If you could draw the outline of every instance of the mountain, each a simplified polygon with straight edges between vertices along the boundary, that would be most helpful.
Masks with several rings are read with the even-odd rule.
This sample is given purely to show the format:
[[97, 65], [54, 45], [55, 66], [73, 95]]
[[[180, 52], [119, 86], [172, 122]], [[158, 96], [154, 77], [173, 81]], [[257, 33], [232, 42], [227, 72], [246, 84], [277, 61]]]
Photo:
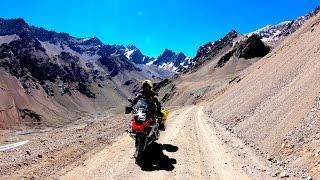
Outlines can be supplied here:
[[[208, 94], [215, 94], [221, 92], [231, 84], [242, 80], [239, 77], [243, 71], [276, 49], [276, 47], [298, 30], [309, 20], [316, 16], [320, 8], [316, 8], [315, 10], [294, 20], [281, 23], [275, 26], [269, 26], [248, 34], [243, 35], [235, 30], [232, 30], [219, 40], [209, 42], [199, 47], [195, 57], [188, 61], [189, 63], [181, 70], [179, 74], [165, 80], [158, 84], [157, 91], [159, 91], [162, 102], [172, 105], [187, 105], [195, 103], [199, 101]], [[189, 89], [184, 88], [189, 84], [194, 84], [195, 76], [204, 77], [213, 77], [201, 85], [198, 85]], [[276, 36], [273, 36], [273, 32], [278, 32]], [[211, 86], [206, 86], [211, 83]]]
[[260, 58], [267, 54], [271, 49], [261, 41], [260, 37], [254, 34], [248, 37], [240, 34], [236, 31], [232, 30], [219, 40], [212, 42], [210, 42], [200, 47], [199, 48], [196, 55], [190, 62], [183, 70], [184, 73], [197, 71], [200, 67], [206, 65], [210, 61], [217, 58], [219, 59], [218, 63], [215, 68], [221, 67], [228, 61], [233, 57], [234, 57], [240, 60], [241, 58], [245, 59]]
[[183, 72], [189, 71], [196, 68], [208, 59], [219, 54], [225, 48], [228, 46], [234, 45], [245, 36], [250, 37], [254, 34], [258, 36], [263, 43], [268, 46], [273, 47], [280, 43], [280, 42], [300, 28], [305, 22], [316, 15], [320, 9], [320, 8], [316, 8], [315, 10], [311, 12], [304, 16], [299, 17], [295, 20], [282, 22], [276, 25], [269, 25], [265, 27], [250, 33], [243, 35], [234, 30], [231, 31], [227, 34], [221, 39], [217, 41], [209, 42], [199, 48], [195, 57], [193, 58], [186, 57], [183, 53], [175, 53], [170, 50], [166, 49], [159, 57], [155, 58], [151, 58], [143, 56], [140, 51], [136, 52], [135, 48], [132, 49], [128, 48], [129, 49], [127, 54], [137, 53], [133, 59], [133, 61], [139, 64], [151, 64], [155, 65], [160, 68], [178, 73]]
[[161, 68], [169, 70], [176, 72], [178, 72], [182, 69], [188, 66], [190, 62], [191, 58], [187, 57], [186, 55], [181, 52], [180, 53], [176, 53], [168, 49], [165, 49], [165, 51], [151, 63]]
[[304, 26], [288, 37], [283, 41], [269, 54], [244, 71], [231, 82], [229, 87], [221, 91], [219, 96], [203, 97], [211, 102], [207, 106], [206, 110], [214, 120], [229, 130], [243, 141], [248, 143], [252, 146], [265, 158], [272, 162], [273, 166], [278, 166], [290, 172], [290, 177], [303, 177], [309, 175], [317, 179], [320, 177], [319, 170], [319, 152], [320, 142], [319, 115], [320, 63], [319, 64], [320, 50], [319, 40], [320, 34], [320, 16], [318, 15], [306, 22]]
[[187, 71], [193, 71], [197, 69], [197, 68], [211, 58], [216, 56], [226, 51], [227, 48], [233, 47], [233, 46], [238, 39], [241, 38], [241, 35], [237, 32], [234, 30], [232, 30], [222, 38], [219, 40], [213, 42], [209, 42], [202, 46], [200, 46], [197, 52], [195, 57], [193, 58], [192, 63], [186, 70]]
[[320, 177], [319, 168], [320, 127], [319, 123], [320, 111], [320, 91], [320, 64], [319, 59], [320, 15], [312, 13], [313, 17], [303, 22], [303, 26], [283, 34], [277, 44], [268, 44], [259, 34], [255, 33], [245, 36], [233, 31], [218, 41], [208, 43], [200, 47], [197, 54], [189, 68], [182, 73], [159, 83], [156, 89], [159, 93], [160, 99], [168, 106], [176, 107], [196, 104], [205, 107], [205, 112], [209, 116], [208, 123], [212, 124], [212, 129], [221, 127], [235, 136], [241, 142], [251, 148], [254, 153], [278, 171], [271, 173], [278, 177], [281, 172], [287, 172], [293, 178], [304, 178], [309, 176], [316, 179]]
[[[265, 27], [250, 33], [243, 35], [234, 30], [233, 30], [228, 33], [224, 37], [217, 41], [209, 42], [202, 46], [200, 46], [195, 57], [193, 59], [189, 59], [183, 66], [184, 68], [179, 69], [179, 72], [185, 72], [194, 71], [200, 66], [213, 57], [226, 53], [225, 50], [229, 47], [234, 46], [245, 38], [249, 38], [253, 39], [254, 35], [260, 38], [260, 39], [265, 45], [270, 47], [271, 49], [280, 43], [280, 42], [300, 28], [305, 22], [316, 15], [320, 11], [320, 6], [313, 11], [304, 16], [299, 17], [296, 19], [291, 21], [287, 21], [280, 23], [276, 25], [269, 25]], [[228, 59], [227, 57], [233, 55], [233, 50], [228, 54], [226, 54], [225, 58]]]
[[137, 64], [146, 64], [155, 59], [153, 58], [151, 58], [142, 54], [142, 53], [138, 48], [133, 45], [128, 45], [125, 49], [121, 49], [124, 50], [124, 53], [127, 58], [131, 61]]
[[265, 27], [255, 31], [251, 33], [248, 33], [247, 36], [249, 36], [253, 34], [256, 34], [260, 36], [263, 42], [267, 43], [271, 45], [275, 45], [279, 43], [282, 40], [289, 35], [293, 33], [298, 29], [308, 20], [313, 17], [319, 12], [320, 8], [320, 6], [313, 11], [304, 16], [298, 17], [297, 19], [289, 21], [282, 22], [278, 24], [274, 25], [269, 25]]
[[[208, 93], [216, 93], [224, 89], [233, 81], [238, 81], [237, 76], [244, 70], [259, 60], [270, 52], [271, 48], [264, 43], [258, 36], [254, 34], [249, 37], [240, 34], [234, 30], [232, 30], [219, 40], [205, 44], [199, 48], [195, 57], [191, 61], [190, 65], [186, 68], [181, 73], [174, 76], [161, 82], [155, 90], [159, 91], [161, 102], [176, 106], [181, 105], [188, 105], [193, 104], [201, 100], [201, 97]], [[194, 86], [196, 80], [204, 83], [198, 84]], [[191, 85], [191, 87], [187, 89], [183, 87]], [[211, 77], [210, 79], [206, 79], [205, 77]]]
[[24, 127], [59, 126], [80, 118], [85, 115], [104, 111], [111, 108], [120, 109], [125, 104], [128, 97], [133, 97], [140, 87], [140, 81], [144, 79], [151, 79], [155, 81], [159, 81], [172, 75], [175, 72], [158, 69], [153, 65], [144, 65], [148, 62], [153, 59], [143, 55], [138, 48], [131, 46], [113, 45], [103, 44], [97, 37], [89, 38], [75, 38], [66, 33], [59, 33], [28, 25], [23, 19], [9, 19], [7, 20], [0, 18], [0, 85], [1, 89], [0, 93], [1, 99], [0, 105], [1, 109], [0, 114], [0, 127]]
[[126, 57], [131, 61], [135, 63], [140, 65], [155, 66], [163, 70], [168, 72], [177, 73], [184, 68], [186, 68], [190, 63], [191, 58], [185, 56], [182, 52], [178, 53], [173, 52], [172, 50], [166, 49], [164, 51], [161, 55], [156, 58], [151, 57], [143, 55], [139, 49], [132, 45], [130, 45], [123, 49], [123, 50]]
[[[60, 119], [70, 119], [65, 117], [67, 111], [72, 114], [67, 116], [74, 120], [80, 116], [78, 112], [93, 113], [102, 109], [118, 107], [117, 104], [125, 103], [125, 99], [132, 96], [139, 90], [139, 82], [143, 79], [150, 79], [158, 81], [172, 77], [175, 73], [183, 73], [172, 78], [178, 79], [185, 74], [191, 74], [202, 68], [204, 77], [206, 72], [213, 74], [226, 71], [224, 81], [219, 83], [218, 89], [229, 84], [230, 78], [237, 74], [257, 61], [274, 48], [273, 44], [268, 42], [265, 38], [275, 37], [265, 33], [281, 31], [273, 41], [283, 39], [295, 31], [308, 19], [315, 16], [319, 9], [296, 20], [280, 24], [272, 30], [265, 28], [249, 35], [242, 35], [234, 30], [219, 40], [205, 44], [199, 48], [195, 57], [191, 59], [182, 53], [176, 53], [167, 49], [156, 58], [146, 56], [135, 46], [112, 45], [104, 44], [96, 37], [88, 38], [79, 38], [73, 37], [66, 33], [60, 33], [28, 25], [23, 19], [0, 19], [0, 70], [2, 74], [3, 89], [7, 90], [2, 92], [8, 99], [4, 105], [0, 121], [6, 121], [6, 125], [14, 119], [21, 119], [21, 113], [25, 110], [39, 114], [44, 119], [51, 116], [55, 118], [54, 114], [60, 114]], [[20, 90], [11, 94], [11, 88]], [[41, 124], [51, 124], [48, 119]], [[49, 107], [43, 104], [52, 103]], [[8, 85], [11, 81], [16, 83]], [[8, 118], [8, 112], [12, 117]], [[197, 96], [194, 92], [192, 96]], [[193, 97], [189, 101], [194, 101]], [[200, 90], [205, 92], [209, 90]]]

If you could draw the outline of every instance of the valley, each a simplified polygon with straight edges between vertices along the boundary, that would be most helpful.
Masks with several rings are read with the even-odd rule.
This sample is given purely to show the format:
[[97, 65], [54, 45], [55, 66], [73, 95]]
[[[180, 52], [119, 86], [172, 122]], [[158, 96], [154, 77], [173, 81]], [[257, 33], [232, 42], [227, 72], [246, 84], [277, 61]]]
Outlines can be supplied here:
[[[103, 44], [98, 38], [77, 38], [65, 33], [59, 33], [28, 25], [23, 19], [0, 19], [0, 127], [1, 131], [0, 162], [0, 178], [7, 179], [252, 179], [320, 179], [320, 44], [320, 16], [317, 9], [294, 20], [268, 26], [251, 33], [245, 34], [232, 30], [219, 40], [208, 42], [199, 48], [194, 59], [167, 49], [157, 57], [148, 57], [133, 45], [124, 46]], [[134, 163], [134, 142], [126, 132], [131, 116], [123, 113], [128, 98], [133, 98], [140, 89], [140, 80], [150, 79], [156, 82], [154, 89], [159, 95], [159, 100], [171, 112], [166, 123], [166, 131], [161, 132], [160, 138], [146, 153], [146, 162], [140, 166]]]

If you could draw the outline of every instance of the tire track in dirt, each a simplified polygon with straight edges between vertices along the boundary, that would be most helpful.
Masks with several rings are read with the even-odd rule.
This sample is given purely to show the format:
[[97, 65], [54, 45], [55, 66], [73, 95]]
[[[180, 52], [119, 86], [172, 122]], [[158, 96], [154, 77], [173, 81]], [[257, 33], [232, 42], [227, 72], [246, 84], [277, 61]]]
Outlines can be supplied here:
[[206, 160], [205, 162], [208, 172], [205, 174], [211, 174], [213, 170], [217, 175], [218, 179], [250, 179], [243, 170], [238, 165], [233, 163], [234, 154], [230, 153], [226, 153], [225, 145], [222, 142], [216, 135], [214, 131], [210, 127], [206, 120], [206, 118], [203, 112], [203, 107], [201, 106], [197, 108], [195, 123], [195, 126], [198, 132], [198, 139], [201, 146], [201, 150], [203, 155]]

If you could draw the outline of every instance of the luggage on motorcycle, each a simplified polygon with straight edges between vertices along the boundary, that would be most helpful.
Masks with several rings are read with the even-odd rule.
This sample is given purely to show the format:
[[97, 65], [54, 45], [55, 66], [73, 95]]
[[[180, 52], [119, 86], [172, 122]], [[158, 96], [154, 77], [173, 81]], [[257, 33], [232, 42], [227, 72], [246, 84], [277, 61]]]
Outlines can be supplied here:
[[161, 109], [162, 117], [159, 119], [161, 120], [159, 124], [159, 130], [164, 131], [165, 131], [165, 123], [168, 117], [169, 113], [167, 109], [163, 109], [162, 111]]
[[162, 121], [166, 121], [168, 117], [169, 113], [170, 112], [166, 109], [162, 109], [164, 110], [161, 110], [162, 114]]

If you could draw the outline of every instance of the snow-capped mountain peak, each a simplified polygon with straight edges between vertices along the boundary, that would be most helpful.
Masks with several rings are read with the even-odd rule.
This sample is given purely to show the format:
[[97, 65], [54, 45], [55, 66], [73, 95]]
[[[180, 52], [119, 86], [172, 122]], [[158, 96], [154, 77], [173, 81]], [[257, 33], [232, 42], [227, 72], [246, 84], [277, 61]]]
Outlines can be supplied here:
[[150, 57], [143, 54], [142, 53], [138, 48], [133, 45], [128, 45], [127, 47], [123, 48], [124, 54], [126, 58], [130, 61], [135, 63], [139, 65], [153, 66], [161, 69], [165, 71], [169, 71], [174, 73], [179, 72], [182, 68], [186, 68], [191, 60], [191, 58], [186, 56], [183, 52], [176, 53], [171, 50], [167, 49], [165, 49], [163, 53], [156, 58]]
[[262, 28], [250, 33], [246, 34], [247, 38], [248, 37], [254, 34], [255, 34], [259, 35], [262, 41], [266, 43], [275, 43], [282, 39], [283, 33], [287, 32], [291, 25], [293, 21], [285, 21], [275, 25], [268, 25]]
[[174, 72], [178, 72], [184, 68], [188, 65], [191, 58], [186, 56], [185, 54], [181, 52], [177, 53], [173, 52], [172, 50], [166, 49], [165, 50], [153, 63], [155, 65], [166, 70], [170, 70]]
[[129, 45], [123, 49], [124, 53], [124, 54], [128, 60], [137, 64], [145, 64], [151, 61], [152, 60], [154, 59], [152, 58], [151, 58], [143, 54], [142, 53], [138, 48], [133, 45]]
[[247, 38], [253, 34], [257, 34], [261, 39], [265, 43], [273, 45], [276, 44], [282, 40], [286, 37], [294, 32], [304, 24], [309, 19], [317, 14], [319, 10], [319, 8], [318, 8], [304, 16], [301, 16], [294, 20], [290, 21], [286, 21], [279, 23], [275, 25], [268, 25], [262, 28], [250, 33], [246, 34]]

